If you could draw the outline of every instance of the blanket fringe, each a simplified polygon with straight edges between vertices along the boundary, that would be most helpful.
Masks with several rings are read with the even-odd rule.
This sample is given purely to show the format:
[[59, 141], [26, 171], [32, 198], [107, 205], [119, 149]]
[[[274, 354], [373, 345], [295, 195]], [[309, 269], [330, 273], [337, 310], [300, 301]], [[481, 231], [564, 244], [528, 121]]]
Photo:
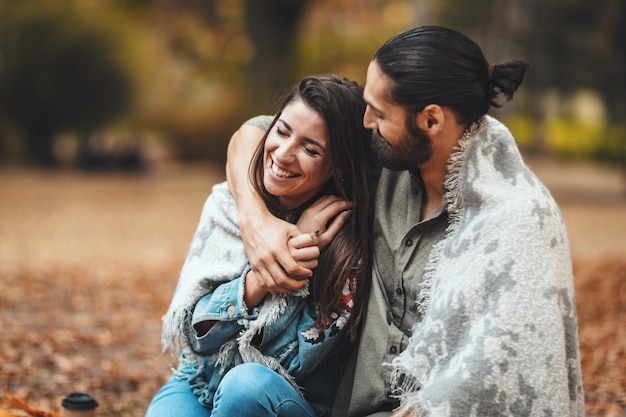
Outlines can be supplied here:
[[163, 319], [161, 342], [162, 352], [170, 351], [175, 356], [179, 356], [186, 346], [187, 331], [186, 324], [190, 318], [191, 312], [189, 308], [182, 308], [177, 310], [168, 312]]
[[[281, 375], [297, 389], [299, 389], [293, 377], [284, 368], [276, 358], [265, 355], [252, 345], [252, 340], [256, 335], [261, 333], [263, 328], [268, 324], [273, 322], [287, 309], [287, 295], [283, 294], [277, 294], [265, 301], [257, 319], [250, 322], [248, 327], [242, 332], [237, 340], [237, 346], [243, 362], [251, 362], [261, 364], [273, 370]], [[309, 294], [308, 286], [291, 295], [296, 295], [301, 297], [305, 297]]]
[[429, 413], [424, 406], [421, 398], [418, 392], [421, 388], [421, 384], [415, 377], [411, 375], [402, 367], [396, 367], [391, 374], [391, 384], [393, 391], [393, 397], [399, 399], [401, 404], [398, 408], [394, 410], [394, 415], [409, 415], [413, 417], [428, 417]]
[[407, 373], [405, 369], [401, 368], [394, 368], [391, 373], [391, 385], [393, 388], [393, 397], [401, 399], [405, 398], [406, 396], [415, 392], [419, 390], [421, 386], [417, 379], [411, 375]]
[[472, 124], [466, 129], [448, 160], [448, 174], [444, 181], [444, 207], [448, 214], [449, 224], [445, 232], [445, 238], [433, 246], [426, 265], [424, 269], [424, 278], [422, 282], [417, 301], [418, 310], [421, 314], [425, 313], [430, 303], [430, 299], [434, 278], [435, 272], [442, 256], [444, 246], [447, 244], [448, 238], [456, 232], [461, 218], [461, 212], [463, 204], [460, 187], [461, 177], [461, 171], [464, 165], [465, 156], [465, 152], [475, 134], [481, 130], [487, 123], [484, 117]]

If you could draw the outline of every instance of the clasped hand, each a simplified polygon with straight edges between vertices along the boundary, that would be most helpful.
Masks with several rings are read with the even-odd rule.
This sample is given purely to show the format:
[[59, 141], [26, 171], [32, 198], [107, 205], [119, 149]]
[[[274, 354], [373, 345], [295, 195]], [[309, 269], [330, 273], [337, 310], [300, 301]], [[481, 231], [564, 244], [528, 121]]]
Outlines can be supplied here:
[[351, 203], [343, 200], [336, 196], [323, 196], [304, 211], [296, 225], [278, 219], [268, 213], [240, 220], [240, 227], [255, 281], [268, 293], [289, 292], [302, 288], [306, 284], [318, 262], [320, 252], [329, 244], [348, 218], [346, 214], [351, 207]]

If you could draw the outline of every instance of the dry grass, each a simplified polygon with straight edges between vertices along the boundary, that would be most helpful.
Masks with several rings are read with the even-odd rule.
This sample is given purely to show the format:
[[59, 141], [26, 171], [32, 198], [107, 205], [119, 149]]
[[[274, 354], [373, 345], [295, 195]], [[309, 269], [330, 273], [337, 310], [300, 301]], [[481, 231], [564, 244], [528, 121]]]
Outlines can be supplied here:
[[[213, 167], [181, 167], [171, 166], [144, 176], [101, 176], [9, 170], [0, 172], [0, 298], [2, 334], [0, 338], [0, 387], [25, 398], [31, 405], [46, 409], [57, 409], [64, 395], [72, 391], [87, 391], [99, 399], [99, 416], [141, 416], [152, 396], [170, 375], [169, 365], [176, 362], [168, 354], [160, 355], [160, 319], [169, 302], [204, 200], [212, 184], [223, 179], [223, 169]], [[597, 416], [623, 416], [626, 405], [626, 247], [626, 203], [623, 179], [614, 171], [579, 165], [564, 166], [540, 161], [532, 165], [553, 191], [562, 208], [568, 225], [575, 262], [578, 313], [588, 413]]]
[[7, 171], [0, 173], [0, 278], [1, 286], [0, 299], [2, 334], [0, 341], [0, 387], [25, 398], [31, 405], [49, 409], [58, 408], [63, 397], [71, 391], [88, 391], [100, 401], [100, 416], [141, 416], [151, 397], [171, 374], [169, 366], [176, 363], [170, 355], [160, 353], [160, 318], [168, 306], [204, 201], [213, 183], [223, 180], [223, 169], [212, 167], [169, 167], [145, 176], [94, 176], [63, 173]]

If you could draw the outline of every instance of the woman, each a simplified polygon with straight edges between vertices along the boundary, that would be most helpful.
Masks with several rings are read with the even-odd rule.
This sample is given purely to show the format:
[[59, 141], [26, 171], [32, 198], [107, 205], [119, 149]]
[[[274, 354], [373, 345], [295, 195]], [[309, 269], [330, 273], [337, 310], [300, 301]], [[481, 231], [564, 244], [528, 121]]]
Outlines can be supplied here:
[[290, 253], [301, 265], [314, 270], [306, 286], [288, 294], [270, 294], [259, 278], [250, 270], [237, 224], [236, 204], [225, 183], [216, 185], [208, 198], [168, 312], [164, 318], [163, 345], [181, 355], [179, 366], [174, 376], [154, 398], [147, 412], [147, 417], [178, 416], [323, 416], [329, 412], [338, 383], [341, 357], [354, 339], [369, 288], [366, 273], [369, 269], [368, 224], [368, 157], [371, 132], [362, 127], [362, 115], [365, 109], [361, 87], [346, 79], [331, 75], [305, 78], [288, 95], [274, 118], [260, 117], [248, 122], [267, 130], [250, 165], [250, 181], [272, 213], [295, 224], [303, 234], [288, 239]]

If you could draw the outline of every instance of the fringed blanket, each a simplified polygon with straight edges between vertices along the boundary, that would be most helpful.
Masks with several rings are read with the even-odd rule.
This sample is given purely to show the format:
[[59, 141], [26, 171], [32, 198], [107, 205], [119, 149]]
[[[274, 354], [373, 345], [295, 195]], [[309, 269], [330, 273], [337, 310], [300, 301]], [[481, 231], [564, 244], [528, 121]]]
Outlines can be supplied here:
[[248, 267], [248, 262], [237, 222], [237, 209], [235, 201], [229, 191], [226, 183], [221, 183], [214, 186], [211, 194], [205, 202], [200, 220], [180, 275], [174, 295], [167, 313], [163, 318], [162, 345], [164, 350], [170, 349], [173, 353], [178, 354], [188, 341], [190, 336], [190, 317], [197, 301], [203, 296], [213, 291], [217, 286], [241, 276]]
[[524, 164], [510, 132], [498, 121], [487, 116], [465, 133], [449, 162], [449, 172], [444, 185], [444, 205], [451, 219], [446, 236], [431, 252], [419, 304], [425, 316], [415, 327], [407, 349], [393, 361], [393, 383], [400, 398], [402, 411], [411, 411], [413, 416], [543, 416], [548, 417], [583, 416], [583, 396], [569, 243], [560, 211], [547, 190]]
[[[185, 357], [189, 359], [198, 356], [189, 351], [191, 332], [190, 318], [197, 301], [203, 296], [210, 293], [221, 284], [242, 276], [249, 268], [247, 259], [237, 222], [237, 210], [236, 203], [225, 182], [214, 186], [204, 206], [201, 218], [184, 265], [169, 309], [163, 319], [162, 344], [164, 350], [169, 349], [178, 355], [185, 349]], [[281, 374], [289, 381], [294, 380], [274, 357], [263, 355], [252, 343], [253, 338], [267, 325], [276, 321], [281, 314], [285, 313], [290, 298], [295, 303], [309, 294], [307, 286], [300, 290], [289, 294], [268, 295], [259, 308], [258, 317], [254, 320], [247, 321], [242, 331], [237, 337], [226, 342], [220, 351], [216, 364], [223, 371], [241, 362], [256, 362], [267, 366]]]

